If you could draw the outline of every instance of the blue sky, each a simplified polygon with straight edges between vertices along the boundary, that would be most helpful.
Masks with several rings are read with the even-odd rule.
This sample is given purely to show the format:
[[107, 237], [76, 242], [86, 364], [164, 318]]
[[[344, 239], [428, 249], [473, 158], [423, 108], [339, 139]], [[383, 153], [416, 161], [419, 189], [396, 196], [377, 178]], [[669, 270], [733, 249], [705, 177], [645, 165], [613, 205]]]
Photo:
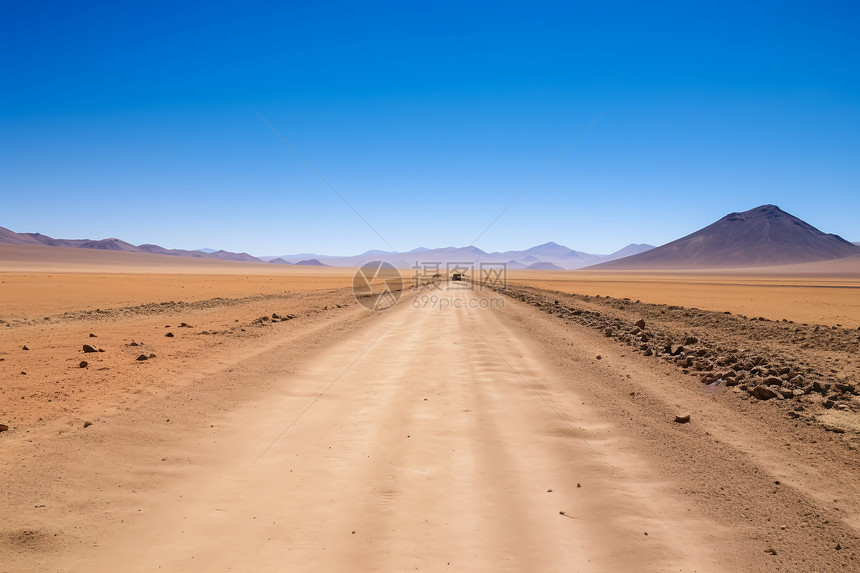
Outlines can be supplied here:
[[[175, 248], [215, 247], [266, 255], [305, 252], [352, 254], [366, 250], [467, 245], [598, 116], [595, 125], [475, 243], [485, 250], [521, 249], [551, 240], [587, 252], [611, 252], [631, 242], [665, 243], [729, 213], [772, 202], [826, 231], [860, 241], [860, 8], [853, 2], [695, 3], [685, 2], [407, 3], [160, 3], [55, 4], [2, 1], [0, 12], [0, 226], [66, 238], [117, 236], [134, 243], [152, 242]], [[259, 111], [385, 239], [381, 239], [260, 120]]]

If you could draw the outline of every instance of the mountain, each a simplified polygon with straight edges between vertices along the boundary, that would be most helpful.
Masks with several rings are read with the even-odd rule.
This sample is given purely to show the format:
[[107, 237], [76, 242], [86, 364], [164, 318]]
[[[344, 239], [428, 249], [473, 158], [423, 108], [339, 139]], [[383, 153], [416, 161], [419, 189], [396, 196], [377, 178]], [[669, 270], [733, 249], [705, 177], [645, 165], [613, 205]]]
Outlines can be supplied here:
[[860, 246], [860, 242], [852, 242], [852, 244], [859, 246]]
[[252, 262], [262, 262], [261, 260], [246, 253], [235, 253], [223, 250], [215, 251], [208, 249], [193, 251], [178, 249], [169, 249], [153, 244], [134, 245], [116, 238], [111, 238], [98, 240], [84, 239], [57, 239], [38, 233], [17, 233], [0, 226], [0, 243], [24, 245], [40, 245], [47, 246], [130, 252], [142, 252], [165, 255], [185, 257], [212, 258], [226, 260]]
[[221, 250], [210, 253], [210, 256], [224, 260], [248, 262], [262, 262], [261, 260], [247, 253], [238, 253]]
[[526, 269], [531, 270], [564, 270], [563, 268], [549, 262], [538, 262], [527, 266]]
[[[473, 264], [506, 262], [509, 269], [523, 269], [536, 263], [549, 263], [561, 269], [576, 269], [640, 251], [638, 250], [628, 251], [621, 254], [599, 255], [581, 252], [553, 242], [550, 242], [520, 251], [486, 252], [476, 246], [431, 248], [422, 247], [406, 252], [395, 252], [375, 250], [352, 256], [339, 256], [283, 254], [278, 257], [287, 260], [296, 260], [300, 258], [314, 258], [329, 266], [356, 267], [374, 261], [385, 261], [399, 268], [422, 268], [437, 265], [444, 270], [448, 264]], [[641, 249], [652, 248], [648, 245], [637, 246]], [[276, 257], [261, 257], [266, 261]], [[627, 246], [623, 251], [635, 246]]]
[[784, 265], [838, 259], [860, 254], [860, 248], [836, 235], [825, 233], [774, 205], [764, 205], [744, 212], [732, 213], [689, 235], [642, 253], [589, 267], [598, 270], [728, 267]]
[[603, 257], [602, 262], [606, 262], [630, 256], [648, 251], [655, 248], [653, 245], [632, 243], [621, 249]]
[[110, 239], [94, 240], [86, 240], [76, 246], [79, 248], [94, 249], [105, 250], [135, 252], [140, 251], [136, 246], [121, 240], [114, 238], [108, 238]]
[[295, 265], [306, 266], [330, 266], [321, 262], [317, 259], [309, 259], [296, 262]]
[[282, 258], [278, 257], [268, 261], [269, 263], [290, 265], [293, 263], [288, 262]]

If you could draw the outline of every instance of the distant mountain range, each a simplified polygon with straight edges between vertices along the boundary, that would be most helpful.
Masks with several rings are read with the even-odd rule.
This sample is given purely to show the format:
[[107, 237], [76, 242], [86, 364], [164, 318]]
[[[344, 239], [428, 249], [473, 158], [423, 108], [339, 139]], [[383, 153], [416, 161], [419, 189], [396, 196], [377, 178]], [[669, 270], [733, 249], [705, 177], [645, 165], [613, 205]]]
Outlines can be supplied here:
[[305, 253], [297, 255], [283, 255], [276, 257], [260, 257], [264, 260], [271, 262], [295, 260], [302, 257], [310, 257], [318, 263], [330, 266], [357, 267], [372, 261], [385, 261], [399, 268], [413, 268], [416, 264], [425, 265], [439, 263], [444, 270], [445, 265], [458, 263], [479, 264], [483, 262], [506, 263], [508, 269], [528, 269], [551, 270], [576, 269], [646, 251], [655, 247], [644, 244], [631, 244], [616, 252], [609, 255], [598, 255], [577, 251], [553, 242], [550, 242], [520, 251], [486, 252], [475, 246], [434, 248], [419, 247], [408, 252], [372, 250], [353, 256], [329, 256]]
[[24, 245], [34, 245], [148, 253], [183, 257], [208, 258], [235, 261], [308, 266], [340, 266], [355, 267], [371, 261], [383, 260], [402, 268], [410, 268], [419, 263], [426, 264], [439, 263], [443, 266], [452, 263], [506, 262], [511, 269], [575, 269], [645, 251], [654, 247], [646, 244], [632, 244], [610, 255], [596, 255], [582, 252], [551, 242], [522, 251], [486, 252], [476, 247], [450, 247], [433, 249], [419, 247], [408, 252], [395, 252], [371, 250], [357, 256], [328, 256], [306, 253], [268, 257], [255, 257], [249, 254], [206, 248], [195, 250], [169, 249], [153, 244], [134, 245], [116, 238], [96, 240], [84, 239], [57, 239], [38, 233], [18, 233], [0, 226], [0, 243]]
[[261, 262], [258, 258], [246, 253], [238, 253], [221, 250], [204, 249], [196, 250], [169, 249], [153, 244], [134, 245], [116, 238], [111, 238], [98, 240], [82, 239], [57, 239], [38, 233], [17, 233], [0, 226], [0, 243], [24, 245], [38, 245], [56, 247], [62, 247], [146, 253], [184, 257], [209, 258], [234, 261]]
[[763, 205], [747, 211], [732, 213], [691, 234], [646, 252], [589, 267], [598, 270], [696, 268], [712, 267], [716, 268], [795, 264], [839, 259], [860, 255], [860, 246], [850, 242], [837, 235], [825, 233], [774, 205]]
[[560, 270], [585, 268], [603, 270], [707, 268], [778, 265], [833, 260], [860, 255], [860, 243], [852, 243], [836, 235], [825, 233], [774, 205], [764, 205], [744, 212], [732, 213], [696, 232], [656, 248], [647, 244], [631, 244], [609, 255], [599, 255], [582, 252], [551, 242], [520, 251], [486, 252], [475, 246], [434, 248], [419, 247], [407, 252], [373, 250], [354, 256], [328, 256], [306, 253], [257, 258], [249, 254], [209, 249], [189, 250], [169, 249], [153, 244], [134, 245], [116, 238], [96, 240], [84, 239], [56, 239], [37, 233], [16, 233], [0, 226], [0, 243], [149, 253], [164, 255], [286, 265], [356, 267], [372, 261], [384, 260], [402, 269], [438, 264], [442, 270], [452, 264], [506, 263], [508, 269]]

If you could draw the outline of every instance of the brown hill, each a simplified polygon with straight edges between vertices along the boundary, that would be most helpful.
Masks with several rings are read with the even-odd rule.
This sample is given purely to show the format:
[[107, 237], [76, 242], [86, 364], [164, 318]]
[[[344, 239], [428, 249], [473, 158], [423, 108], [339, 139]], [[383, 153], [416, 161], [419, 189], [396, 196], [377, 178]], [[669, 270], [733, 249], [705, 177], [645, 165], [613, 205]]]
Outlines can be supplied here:
[[183, 257], [210, 258], [230, 261], [253, 262], [263, 262], [247, 253], [236, 253], [222, 250], [209, 252], [178, 249], [169, 249], [153, 244], [134, 245], [116, 238], [111, 238], [98, 240], [82, 239], [57, 239], [38, 233], [17, 233], [6, 228], [0, 226], [0, 243], [19, 245], [38, 245], [54, 247], [65, 247], [111, 251], [140, 252]]
[[707, 267], [720, 268], [795, 264], [838, 259], [860, 254], [860, 248], [836, 235], [825, 233], [774, 205], [764, 205], [744, 212], [730, 214], [710, 225], [689, 235], [643, 253], [588, 267], [599, 270], [703, 268]]

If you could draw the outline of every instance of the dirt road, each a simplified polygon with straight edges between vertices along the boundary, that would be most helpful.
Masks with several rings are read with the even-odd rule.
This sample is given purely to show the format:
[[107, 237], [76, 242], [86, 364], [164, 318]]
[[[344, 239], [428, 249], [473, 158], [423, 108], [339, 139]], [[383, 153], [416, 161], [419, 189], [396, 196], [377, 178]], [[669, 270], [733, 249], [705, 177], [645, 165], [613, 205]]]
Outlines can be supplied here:
[[[569, 388], [579, 374], [554, 370], [551, 360], [495, 309], [418, 309], [402, 304], [367, 323], [350, 336], [305, 358], [294, 373], [271, 373], [261, 355], [249, 366], [238, 365], [239, 376], [275, 376], [269, 392], [263, 397], [174, 435], [139, 444], [125, 467], [104, 467], [93, 452], [82, 466], [127, 479], [122, 495], [105, 502], [106, 515], [85, 525], [96, 546], [73, 548], [44, 563], [47, 569], [137, 571], [289, 570], [293, 571], [420, 570], [717, 570], [713, 524], [692, 518], [679, 497], [666, 493], [643, 460], [619, 447], [617, 436]], [[171, 474], [159, 477], [162, 489], [138, 493], [133, 483], [154, 472]], [[111, 429], [103, 429], [105, 446], [111, 442]], [[451, 299], [467, 304], [473, 293]]]
[[[184, 391], [169, 391], [73, 435], [35, 437], [43, 445], [36, 472], [21, 465], [36, 485], [29, 508], [9, 516], [22, 525], [8, 534], [16, 548], [0, 569], [61, 571], [723, 571], [843, 567], [854, 560], [858, 507], [850, 498], [857, 481], [836, 476], [842, 460], [804, 459], [809, 447], [794, 445], [797, 459], [784, 465], [778, 448], [753, 448], [740, 437], [753, 432], [772, 443], [768, 425], [739, 415], [697, 388], [678, 390], [680, 376], [661, 364], [644, 367], [644, 358], [621, 351], [600, 336], [559, 330], [542, 312], [498, 295], [466, 291], [443, 293], [447, 309], [406, 298], [394, 309], [361, 318], [361, 309], [351, 309], [341, 330], [331, 324], [239, 357], [228, 366], [207, 369]], [[682, 426], [671, 422], [675, 409], [693, 412], [693, 422]], [[23, 440], [5, 453], [27, 461], [30, 447]], [[830, 498], [841, 498], [841, 512], [821, 510]], [[811, 540], [823, 545], [812, 550], [797, 543]]]

